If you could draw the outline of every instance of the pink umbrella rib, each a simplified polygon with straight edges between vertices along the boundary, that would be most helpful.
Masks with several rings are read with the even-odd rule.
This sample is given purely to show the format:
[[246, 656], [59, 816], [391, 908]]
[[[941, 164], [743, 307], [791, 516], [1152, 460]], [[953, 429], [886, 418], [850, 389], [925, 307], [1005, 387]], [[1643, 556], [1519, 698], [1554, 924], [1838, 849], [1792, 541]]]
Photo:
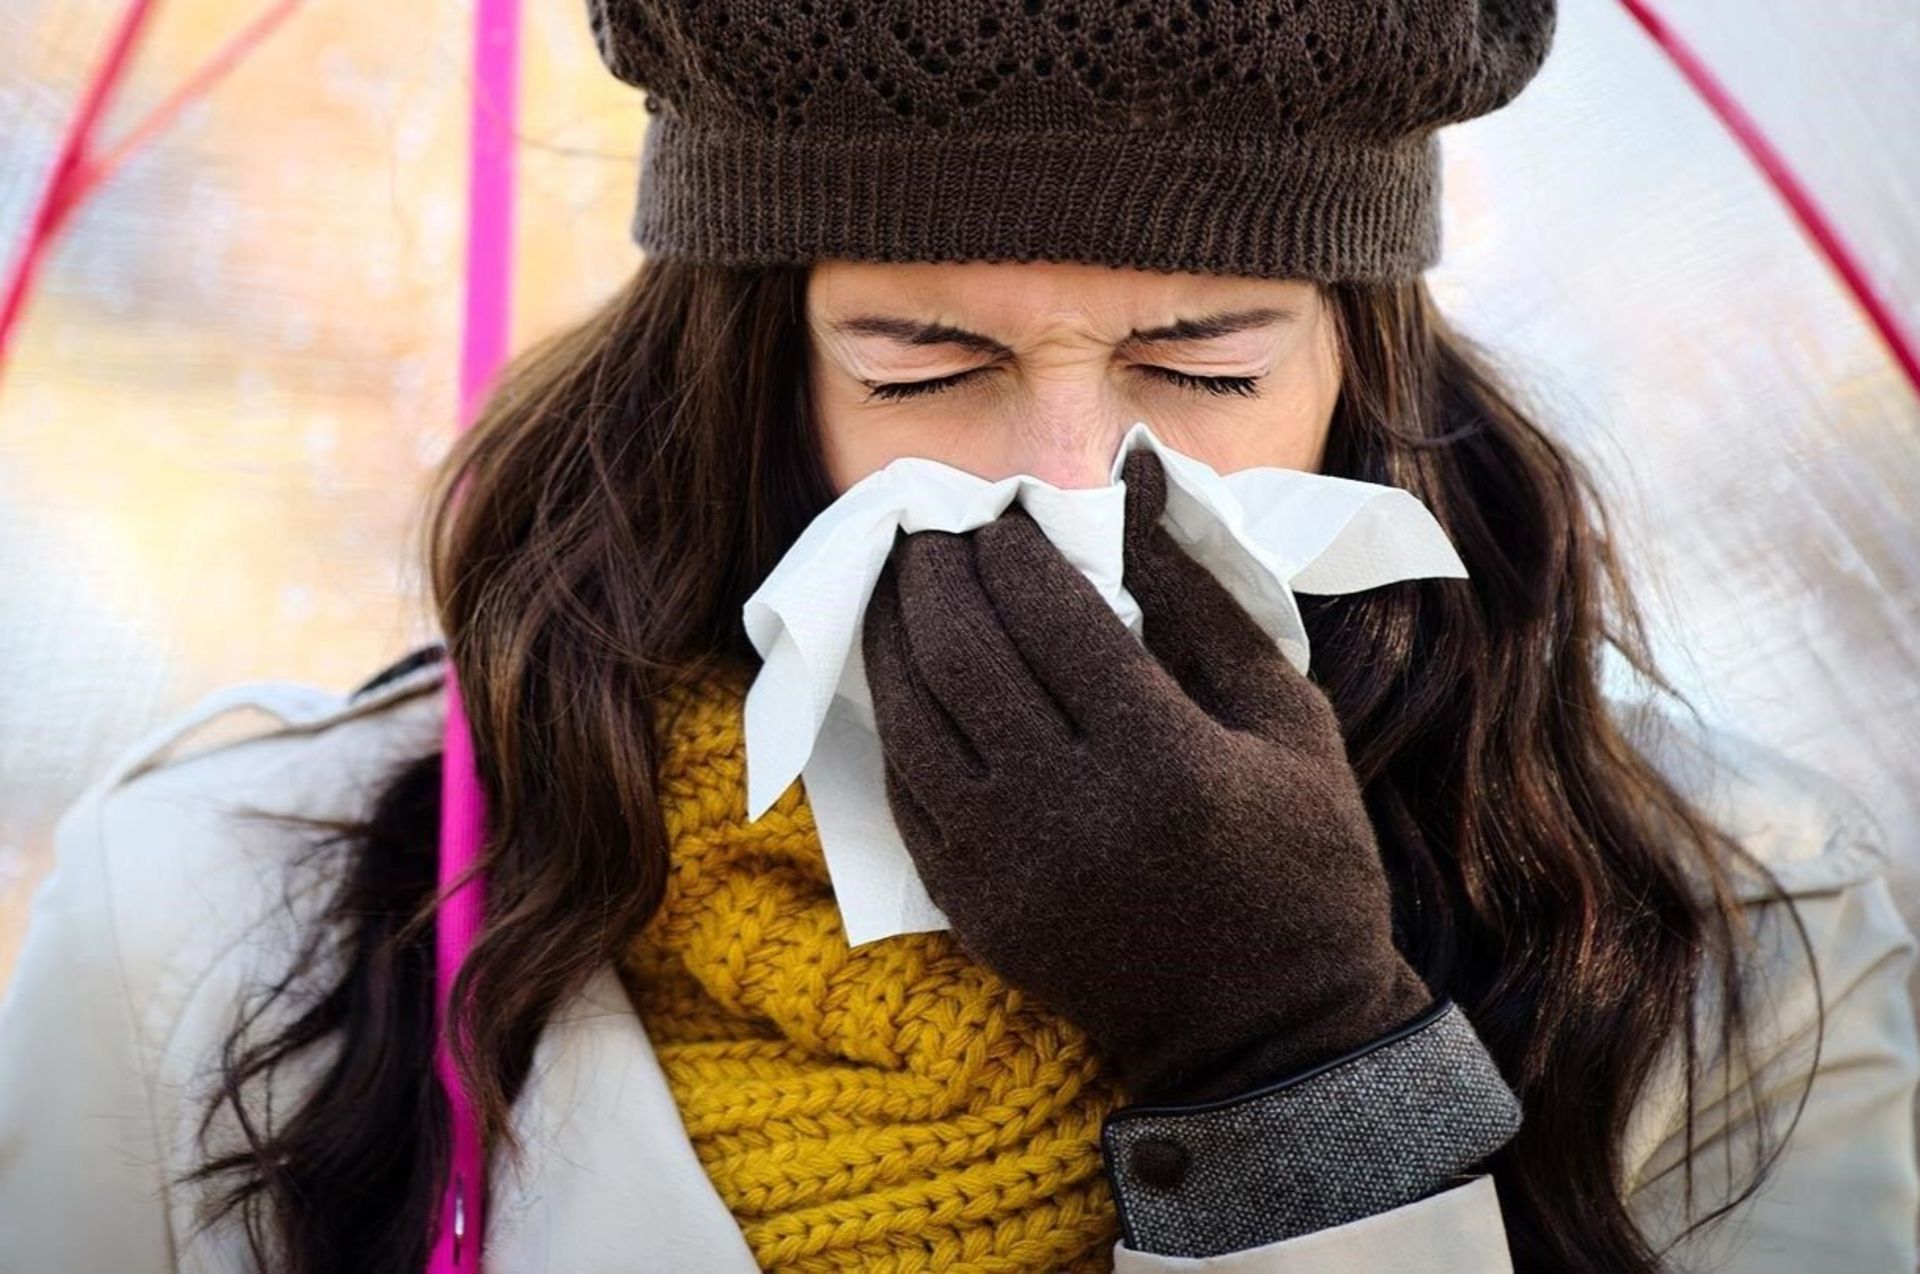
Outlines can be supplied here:
[[[450, 673], [447, 686], [439, 881], [443, 900], [436, 932], [436, 1070], [447, 1095], [452, 1132], [451, 1162], [442, 1216], [428, 1260], [433, 1274], [466, 1274], [479, 1269], [485, 1189], [484, 1156], [474, 1111], [452, 1060], [448, 995], [483, 921], [484, 884], [479, 869], [486, 814], [461, 695]], [[513, 217], [513, 127], [517, 110], [518, 0], [480, 0], [474, 30], [474, 66], [465, 311], [460, 374], [460, 423], [469, 426], [505, 357], [509, 339]], [[51, 243], [78, 208], [129, 158], [245, 59], [298, 5], [299, 0], [280, 0], [232, 38], [112, 148], [96, 155], [91, 146], [104, 110], [123, 86], [127, 69], [156, 6], [156, 0], [130, 0], [64, 134], [54, 164], [0, 295], [0, 364]]]
[[78, 208], [135, 152], [171, 123], [189, 103], [207, 95], [217, 83], [249, 54], [300, 4], [300, 0], [278, 0], [192, 73], [173, 94], [132, 128], [121, 142], [96, 155], [91, 147], [101, 116], [122, 87], [135, 50], [156, 7], [156, 0], [130, 0], [115, 28], [104, 56], [90, 77], [79, 106], [68, 125], [35, 211], [28, 223], [22, 246], [10, 267], [0, 299], [0, 367], [4, 363], [11, 339], [50, 246]]
[[[453, 984], [483, 924], [485, 884], [480, 868], [486, 828], [486, 806], [475, 763], [471, 733], [457, 681], [450, 668], [446, 684], [439, 875], [442, 900], [436, 923], [437, 1035], [436, 1068], [447, 1098], [452, 1131], [449, 1173], [428, 1265], [429, 1274], [464, 1274], [479, 1270], [486, 1194], [484, 1147], [476, 1115], [452, 1057], [452, 1030], [461, 1017], [450, 1010]], [[514, 167], [513, 132], [517, 115], [519, 0], [480, 0], [474, 21], [465, 300], [460, 377], [460, 425], [469, 428], [506, 356], [510, 335]]]
[[1856, 299], [1916, 391], [1920, 391], [1920, 358], [1913, 336], [1905, 330], [1830, 217], [1763, 130], [1689, 44], [1644, 0], [1621, 0], [1626, 9], [1673, 62], [1763, 174]]

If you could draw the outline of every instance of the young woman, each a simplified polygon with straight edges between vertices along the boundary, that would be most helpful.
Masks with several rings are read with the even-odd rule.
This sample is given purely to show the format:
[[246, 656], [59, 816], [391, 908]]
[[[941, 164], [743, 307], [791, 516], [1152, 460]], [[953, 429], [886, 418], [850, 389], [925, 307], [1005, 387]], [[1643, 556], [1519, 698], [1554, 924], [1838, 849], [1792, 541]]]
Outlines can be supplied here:
[[[1432, 305], [1419, 273], [1438, 253], [1433, 128], [1510, 100], [1547, 52], [1552, 4], [841, 4], [608, 0], [591, 8], [609, 67], [657, 96], [635, 233], [651, 257], [599, 314], [523, 355], [439, 474], [428, 539], [444, 637], [343, 698], [289, 688], [223, 691], [128, 751], [69, 812], [0, 1023], [0, 1269], [406, 1271], [424, 1263], [447, 1166], [445, 1107], [433, 1074], [433, 897], [445, 665], [457, 667], [489, 803], [488, 920], [461, 984], [472, 1004], [464, 1068], [493, 1148], [482, 1253], [487, 1270], [1806, 1270], [1912, 1270], [1917, 1196], [1911, 1106], [1920, 1060], [1904, 986], [1914, 954], [1857, 805], [1773, 752], [1599, 686], [1607, 647], [1661, 687], [1587, 476]], [[1144, 456], [1126, 466], [1125, 581], [1146, 615], [1141, 645], [1016, 505], [972, 534], [902, 536], [868, 606], [862, 641], [897, 826], [952, 929], [847, 947], [802, 783], [758, 821], [745, 818], [740, 704], [756, 664], [741, 605], [809, 522], [858, 479], [903, 455], [1071, 487], [1102, 483], [1130, 421], [1219, 470], [1283, 466], [1405, 487], [1434, 511], [1470, 574], [1302, 601], [1314, 658], [1304, 678], [1159, 523], [1166, 475]], [[242, 702], [280, 714], [281, 729], [168, 760], [176, 737]]]

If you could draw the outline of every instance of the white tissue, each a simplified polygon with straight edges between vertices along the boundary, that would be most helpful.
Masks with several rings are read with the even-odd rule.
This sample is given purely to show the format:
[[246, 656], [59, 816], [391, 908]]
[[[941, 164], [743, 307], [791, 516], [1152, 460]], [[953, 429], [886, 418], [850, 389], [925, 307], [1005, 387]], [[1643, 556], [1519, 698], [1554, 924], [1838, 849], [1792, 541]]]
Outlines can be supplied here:
[[1293, 593], [1347, 594], [1414, 577], [1466, 577], [1467, 571], [1439, 524], [1415, 495], [1398, 488], [1288, 469], [1259, 467], [1222, 475], [1197, 459], [1171, 450], [1140, 420], [1123, 437], [1104, 487], [1063, 489], [1025, 473], [993, 482], [928, 458], [902, 457], [853, 485], [811, 523], [744, 606], [744, 627], [764, 662], [745, 700], [747, 815], [757, 820], [799, 776], [812, 810], [849, 944], [951, 927], [924, 890], [892, 818], [861, 652], [861, 620], [897, 529], [964, 532], [990, 522], [1017, 500], [1138, 637], [1141, 611], [1122, 583], [1124, 459], [1136, 447], [1153, 447], [1169, 480], [1163, 524], [1176, 542], [1220, 579], [1303, 674], [1309, 665], [1308, 640]]

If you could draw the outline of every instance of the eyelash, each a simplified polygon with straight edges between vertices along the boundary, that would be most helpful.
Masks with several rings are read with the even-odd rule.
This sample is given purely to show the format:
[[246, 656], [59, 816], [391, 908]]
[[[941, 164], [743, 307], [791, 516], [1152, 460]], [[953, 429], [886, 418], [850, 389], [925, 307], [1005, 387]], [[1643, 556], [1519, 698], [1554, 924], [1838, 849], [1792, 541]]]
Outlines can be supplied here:
[[[1258, 377], [1245, 376], [1200, 376], [1160, 367], [1142, 366], [1136, 369], [1183, 388], [1220, 395], [1258, 396]], [[985, 368], [977, 368], [950, 376], [924, 381], [871, 385], [871, 398], [881, 400], [898, 400], [942, 391], [989, 370]]]

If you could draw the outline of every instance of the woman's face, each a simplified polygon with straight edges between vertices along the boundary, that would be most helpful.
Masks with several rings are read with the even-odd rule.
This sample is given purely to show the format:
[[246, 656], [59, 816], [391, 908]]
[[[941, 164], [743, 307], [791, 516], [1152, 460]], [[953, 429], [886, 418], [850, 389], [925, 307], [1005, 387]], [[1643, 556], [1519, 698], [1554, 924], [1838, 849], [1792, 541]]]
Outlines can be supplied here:
[[1133, 421], [1144, 418], [1166, 444], [1223, 472], [1259, 465], [1318, 470], [1340, 383], [1332, 316], [1314, 284], [1304, 281], [1148, 271], [1056, 262], [881, 263], [837, 260], [816, 264], [807, 284], [811, 390], [830, 475], [837, 493], [903, 455], [936, 459], [992, 481], [1024, 471], [1063, 488], [1105, 485], [1120, 440]]

